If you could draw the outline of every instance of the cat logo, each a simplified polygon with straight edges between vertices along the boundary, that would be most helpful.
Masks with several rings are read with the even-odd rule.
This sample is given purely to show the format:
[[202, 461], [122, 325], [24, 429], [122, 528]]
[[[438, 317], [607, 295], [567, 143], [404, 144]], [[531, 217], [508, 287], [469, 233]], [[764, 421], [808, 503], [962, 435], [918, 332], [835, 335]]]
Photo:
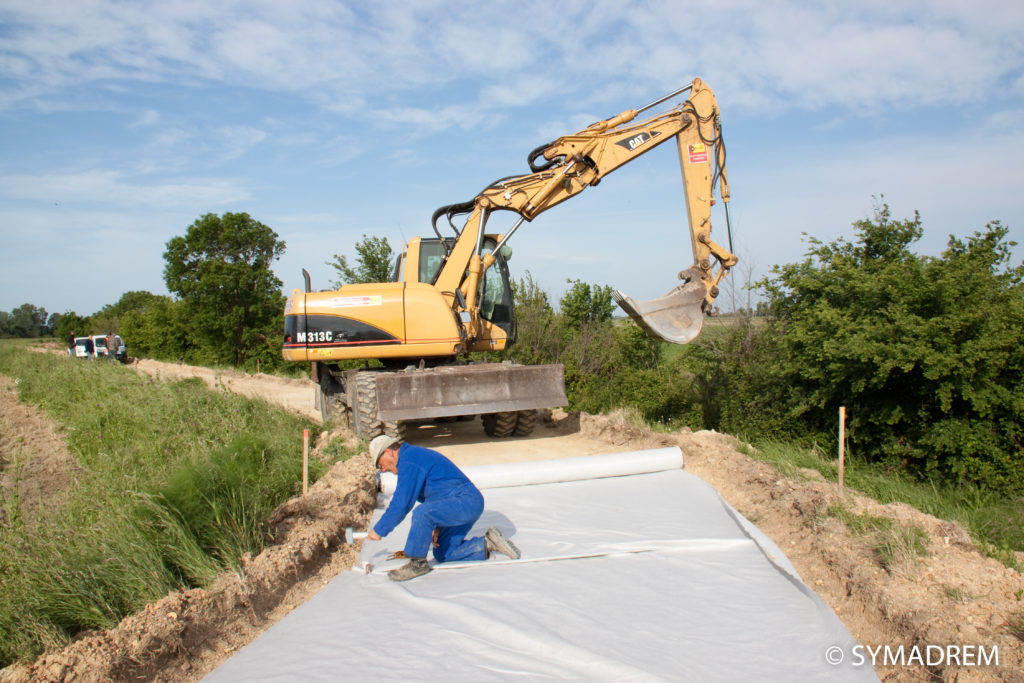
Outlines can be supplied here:
[[642, 132], [631, 136], [630, 137], [616, 142], [616, 144], [630, 151], [633, 151], [649, 142], [661, 133], [656, 132], [653, 134], [646, 132]]

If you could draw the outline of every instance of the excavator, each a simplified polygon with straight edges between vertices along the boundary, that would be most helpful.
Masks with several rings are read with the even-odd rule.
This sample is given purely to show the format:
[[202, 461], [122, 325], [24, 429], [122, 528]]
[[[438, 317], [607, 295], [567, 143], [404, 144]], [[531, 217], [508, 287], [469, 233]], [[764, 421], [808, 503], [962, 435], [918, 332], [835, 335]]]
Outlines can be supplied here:
[[[310, 363], [321, 415], [325, 422], [342, 414], [359, 437], [369, 439], [383, 432], [403, 439], [409, 422], [436, 419], [471, 419], [478, 414], [489, 436], [525, 436], [532, 432], [540, 409], [567, 405], [562, 365], [531, 365], [473, 360], [473, 352], [504, 351], [516, 341], [516, 319], [507, 263], [511, 255], [507, 242], [523, 223], [598, 184], [605, 176], [665, 142], [676, 139], [694, 263], [677, 275], [682, 282], [663, 297], [639, 302], [616, 290], [613, 300], [653, 337], [681, 345], [698, 336], [705, 315], [711, 315], [721, 280], [738, 261], [734, 254], [711, 239], [711, 209], [716, 185], [728, 215], [729, 194], [720, 113], [713, 91], [699, 79], [638, 109], [631, 109], [533, 149], [528, 156], [529, 173], [496, 179], [469, 201], [442, 206], [434, 212], [431, 223], [436, 237], [414, 237], [397, 257], [391, 283], [347, 284], [335, 290], [312, 292], [309, 273], [303, 269], [305, 289], [294, 289], [285, 304], [284, 359]], [[502, 233], [488, 233], [487, 221], [500, 210], [517, 214], [512, 227]], [[676, 106], [638, 121], [638, 115], [676, 98], [686, 98]], [[443, 216], [454, 234], [444, 236], [437, 224]]]

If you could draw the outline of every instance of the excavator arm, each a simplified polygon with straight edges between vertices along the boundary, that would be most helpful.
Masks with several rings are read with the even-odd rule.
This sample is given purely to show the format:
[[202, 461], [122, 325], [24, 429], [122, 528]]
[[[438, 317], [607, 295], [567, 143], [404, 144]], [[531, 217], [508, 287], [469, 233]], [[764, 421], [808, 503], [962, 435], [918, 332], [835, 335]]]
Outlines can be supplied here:
[[[711, 209], [716, 185], [726, 205], [729, 199], [720, 114], [713, 92], [698, 78], [692, 84], [637, 110], [629, 110], [535, 149], [528, 157], [531, 173], [497, 180], [479, 193], [472, 201], [439, 209], [434, 218], [447, 214], [450, 222], [453, 215], [470, 214], [439, 274], [435, 286], [454, 297], [457, 289], [472, 317], [470, 335], [479, 330], [477, 294], [481, 277], [494, 260], [493, 252], [498, 251], [522, 223], [598, 184], [603, 177], [661, 144], [674, 138], [678, 149], [694, 263], [678, 274], [683, 283], [662, 297], [651, 301], [636, 301], [617, 291], [614, 300], [650, 333], [672, 343], [688, 343], [700, 332], [704, 314], [711, 312], [720, 281], [738, 261], [731, 251], [711, 240]], [[480, 246], [488, 215], [495, 211], [514, 211], [520, 218], [491, 253], [482, 254]], [[683, 93], [688, 93], [685, 102], [667, 111], [636, 122], [637, 115]]]

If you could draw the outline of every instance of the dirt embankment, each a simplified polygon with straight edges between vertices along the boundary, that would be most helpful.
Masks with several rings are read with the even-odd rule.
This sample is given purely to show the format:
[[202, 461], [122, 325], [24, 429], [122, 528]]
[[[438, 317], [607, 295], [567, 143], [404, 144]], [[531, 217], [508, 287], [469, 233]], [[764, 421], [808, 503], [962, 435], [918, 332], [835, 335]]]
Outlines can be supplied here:
[[[1024, 576], [980, 554], [963, 529], [903, 505], [882, 505], [821, 480], [813, 473], [791, 478], [738, 452], [733, 438], [712, 432], [657, 434], [639, 430], [616, 418], [557, 413], [526, 440], [502, 441], [486, 438], [478, 423], [423, 424], [410, 432], [410, 441], [439, 449], [461, 465], [507, 459], [537, 459], [680, 445], [687, 470], [705, 479], [784, 550], [807, 584], [824, 598], [863, 646], [877, 648], [967, 646], [998, 650], [998, 666], [951, 666], [947, 657], [939, 665], [875, 665], [882, 679], [903, 681], [976, 680], [1024, 681], [1024, 645], [1014, 631], [1024, 613]], [[241, 573], [226, 575], [211, 589], [174, 592], [108, 631], [85, 634], [60, 651], [48, 653], [29, 665], [16, 665], [0, 672], [2, 681], [145, 680], [196, 681], [355, 562], [357, 548], [344, 544], [344, 527], [365, 525], [374, 502], [371, 466], [365, 454], [336, 466], [305, 495], [288, 501], [276, 511], [270, 523], [279, 531], [276, 543], [246, 563]], [[0, 421], [4, 435], [19, 430], [15, 439], [0, 439], [4, 463], [19, 460], [22, 486], [35, 486], [40, 496], [68, 485], [74, 465], [48, 419], [16, 402], [13, 381], [0, 385]], [[218, 372], [143, 361], [136, 368], [165, 377], [202, 376], [213, 386], [261, 397], [313, 417], [313, 384], [304, 381]], [[916, 561], [882, 560], [872, 534], [851, 530], [835, 511], [844, 510], [847, 518], [891, 519], [896, 528], [920, 528], [927, 553]], [[318, 438], [319, 449], [331, 438], [352, 438], [344, 429]], [[25, 482], [29, 471], [40, 473], [40, 483]]]

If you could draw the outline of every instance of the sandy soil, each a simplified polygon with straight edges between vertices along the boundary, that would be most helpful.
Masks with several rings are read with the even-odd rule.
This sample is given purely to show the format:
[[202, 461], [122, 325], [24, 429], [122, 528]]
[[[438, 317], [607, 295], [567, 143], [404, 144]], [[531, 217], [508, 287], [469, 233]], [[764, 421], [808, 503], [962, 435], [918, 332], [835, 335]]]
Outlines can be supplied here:
[[[618, 417], [554, 412], [527, 439], [501, 440], [486, 438], [479, 421], [419, 425], [408, 433], [411, 442], [436, 448], [461, 464], [564, 457], [680, 445], [687, 470], [705, 479], [784, 550], [807, 584], [824, 598], [863, 646], [928, 653], [927, 647], [961, 646], [960, 653], [998, 650], [998, 666], [956, 666], [947, 655], [936, 665], [877, 661], [875, 672], [885, 681], [1024, 681], [1024, 644], [1014, 630], [1024, 616], [1024, 576], [980, 554], [964, 529], [902, 505], [882, 505], [829, 484], [811, 471], [791, 478], [738, 452], [734, 438], [713, 432], [657, 434], [636, 429]], [[86, 633], [64, 648], [0, 672], [1, 681], [198, 680], [354, 563], [359, 549], [344, 543], [345, 526], [365, 527], [374, 503], [372, 468], [365, 454], [335, 466], [303, 496], [287, 501], [271, 517], [279, 539], [256, 558], [248, 558], [241, 573], [225, 575], [210, 589], [174, 592], [107, 631]], [[50, 419], [16, 402], [14, 382], [0, 379], [0, 455], [5, 486], [16, 462], [22, 487], [30, 487], [39, 500], [57, 500], [73, 479], [75, 464]], [[214, 371], [142, 360], [134, 368], [163, 377], [200, 376], [212, 386], [266, 399], [317, 420], [313, 384], [306, 381]], [[855, 533], [829, 512], [838, 506], [853, 514], [889, 518], [898, 526], [921, 528], [927, 535], [927, 556], [883, 566], [871, 534]], [[318, 437], [314, 457], [332, 438], [353, 439], [345, 429], [335, 429]]]

